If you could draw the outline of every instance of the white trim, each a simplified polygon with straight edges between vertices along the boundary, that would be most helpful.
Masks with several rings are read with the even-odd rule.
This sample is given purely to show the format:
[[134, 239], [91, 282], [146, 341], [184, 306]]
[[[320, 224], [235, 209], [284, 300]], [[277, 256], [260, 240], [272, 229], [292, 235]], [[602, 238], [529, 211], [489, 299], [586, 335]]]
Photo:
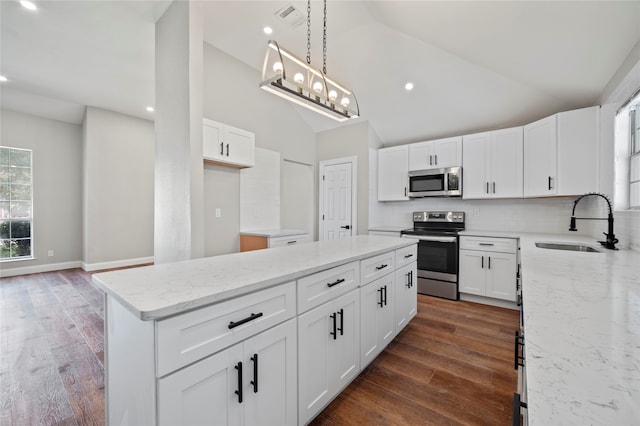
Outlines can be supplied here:
[[82, 262], [82, 269], [88, 272], [107, 269], [117, 268], [129, 266], [134, 266], [143, 264], [154, 263], [154, 257], [152, 256], [150, 257], [139, 258], [131, 259], [127, 259], [116, 261], [105, 262], [89, 264]]
[[458, 298], [462, 301], [465, 301], [477, 303], [499, 307], [504, 308], [515, 310], [520, 310], [519, 306], [514, 302], [482, 296], [465, 293], [460, 293]]
[[357, 156], [350, 156], [328, 160], [319, 161], [319, 217], [318, 215], [319, 231], [318, 240], [323, 240], [324, 222], [322, 216], [324, 208], [323, 201], [323, 190], [324, 182], [322, 178], [324, 174], [324, 167], [329, 166], [347, 163], [351, 163], [352, 175], [352, 180], [351, 191], [352, 195], [351, 222], [351, 236], [357, 235], [357, 171]]
[[22, 275], [55, 271], [67, 269], [80, 268], [83, 264], [79, 261], [72, 261], [70, 262], [65, 262], [49, 264], [29, 266], [24, 267], [10, 268], [4, 268], [0, 269], [0, 277], [9, 277], [13, 276]]

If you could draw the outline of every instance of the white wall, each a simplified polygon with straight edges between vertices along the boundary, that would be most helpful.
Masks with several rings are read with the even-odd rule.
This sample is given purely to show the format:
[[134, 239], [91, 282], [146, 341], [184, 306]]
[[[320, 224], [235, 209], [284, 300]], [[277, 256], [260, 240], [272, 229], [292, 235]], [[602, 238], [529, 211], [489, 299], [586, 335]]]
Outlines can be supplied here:
[[[3, 146], [31, 149], [33, 165], [33, 229], [34, 259], [0, 263], [2, 277], [11, 274], [26, 273], [67, 268], [80, 266], [82, 242], [82, 205], [81, 201], [82, 137], [81, 126], [6, 110], [2, 110], [0, 114], [1, 142]], [[48, 250], [53, 250], [54, 256], [48, 257]]]
[[83, 216], [84, 226], [82, 263], [86, 270], [92, 270], [151, 261], [154, 253], [154, 128], [152, 122], [114, 112], [88, 106], [85, 114], [83, 148], [84, 165], [83, 177]]
[[[260, 73], [216, 48], [205, 43], [204, 48], [204, 117], [240, 128], [254, 132], [256, 136], [256, 146], [281, 153], [281, 160], [291, 160], [312, 165], [314, 177], [316, 173], [316, 136], [302, 119], [291, 103], [259, 89]], [[205, 256], [234, 252], [239, 250], [239, 215], [240, 197], [239, 170], [230, 168], [206, 165], [204, 171]], [[286, 228], [300, 228], [300, 223], [306, 223], [308, 216], [303, 209], [297, 209], [295, 198], [287, 195], [295, 189], [283, 181], [281, 189], [282, 196], [281, 208], [286, 214], [281, 213], [281, 227]], [[313, 228], [317, 228], [317, 215], [314, 207]], [[221, 208], [221, 218], [215, 218], [215, 208]], [[307, 191], [315, 191], [312, 185]], [[283, 173], [283, 180], [289, 176]]]

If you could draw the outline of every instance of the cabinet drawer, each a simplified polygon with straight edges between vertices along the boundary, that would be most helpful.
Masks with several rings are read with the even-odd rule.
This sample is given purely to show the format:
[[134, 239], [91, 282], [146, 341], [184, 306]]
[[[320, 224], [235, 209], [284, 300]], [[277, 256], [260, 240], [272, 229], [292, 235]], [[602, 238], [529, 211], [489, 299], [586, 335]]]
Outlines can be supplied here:
[[517, 253], [517, 239], [509, 238], [481, 237], [474, 237], [460, 236], [460, 249], [473, 250], [480, 250], [490, 252]]
[[399, 268], [417, 260], [417, 243], [412, 245], [395, 251], [395, 268]]
[[177, 369], [194, 362], [284, 321], [296, 315], [295, 300], [295, 282], [291, 282], [203, 308], [178, 316], [157, 322], [156, 329], [157, 361], [156, 376], [161, 377]]
[[359, 262], [355, 261], [345, 265], [340, 266], [311, 275], [298, 280], [298, 313], [302, 313], [312, 308], [320, 305], [358, 287], [359, 281]]
[[391, 272], [395, 269], [395, 251], [391, 251], [374, 257], [363, 260], [360, 263], [360, 268], [361, 286], [362, 286]]
[[282, 237], [275, 237], [269, 238], [269, 248], [298, 244], [311, 241], [308, 234], [300, 234], [298, 235], [294, 235]]

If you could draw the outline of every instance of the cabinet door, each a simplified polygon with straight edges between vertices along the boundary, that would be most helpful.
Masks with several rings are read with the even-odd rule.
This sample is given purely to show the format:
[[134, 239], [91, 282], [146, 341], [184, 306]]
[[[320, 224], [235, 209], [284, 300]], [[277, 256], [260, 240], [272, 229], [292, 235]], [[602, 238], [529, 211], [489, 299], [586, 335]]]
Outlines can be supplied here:
[[413, 262], [396, 271], [395, 286], [395, 334], [399, 333], [417, 313], [417, 263]]
[[557, 144], [556, 121], [556, 115], [554, 115], [524, 126], [524, 196], [528, 197], [551, 196], [556, 194], [557, 188], [557, 180], [556, 176], [557, 166], [557, 159], [556, 150]]
[[244, 417], [246, 425], [293, 425], [297, 423], [297, 345], [296, 320], [292, 319], [284, 323], [245, 341], [244, 346], [244, 360], [245, 364], [244, 383]]
[[[204, 424], [227, 425], [238, 425], [243, 423], [243, 406], [239, 401], [239, 396], [235, 393], [240, 389], [239, 372], [235, 367], [242, 358], [242, 344], [238, 344], [219, 353], [204, 359], [190, 366], [158, 380], [158, 425], [200, 425]], [[243, 364], [243, 373], [246, 377], [247, 366]]]
[[408, 200], [407, 192], [408, 176], [408, 145], [387, 148], [378, 149], [378, 201]]
[[336, 320], [338, 327], [338, 335], [335, 341], [336, 345], [331, 346], [331, 375], [334, 386], [331, 393], [335, 395], [350, 383], [360, 373], [360, 304], [359, 291], [355, 290], [335, 300], [333, 304], [335, 312], [338, 313]]
[[486, 257], [484, 252], [478, 251], [460, 250], [459, 255], [459, 292], [484, 296], [486, 292], [486, 280], [485, 267]]
[[437, 168], [454, 167], [458, 167], [462, 165], [462, 137], [451, 137], [453, 138], [448, 138], [432, 141], [433, 145], [433, 166]]
[[484, 132], [463, 137], [463, 199], [477, 199], [490, 198], [487, 171], [490, 164], [488, 148], [490, 145], [491, 132]]
[[207, 119], [203, 119], [203, 158], [216, 161], [224, 161], [225, 156], [224, 155], [223, 131], [224, 125], [220, 123]]
[[597, 192], [599, 187], [599, 118], [600, 106], [587, 108], [559, 113], [557, 121], [558, 131], [558, 195], [578, 195], [590, 192]]
[[255, 165], [255, 138], [254, 133], [226, 125], [225, 124], [224, 131], [224, 139], [223, 137], [224, 147], [225, 161], [238, 165], [247, 166], [251, 167]]
[[435, 167], [433, 166], [433, 144], [430, 142], [420, 142], [420, 143], [409, 144], [409, 171], [423, 170]]
[[[490, 154], [490, 180], [489, 191], [492, 198], [517, 198], [523, 196], [523, 127], [516, 127], [492, 132]], [[464, 187], [465, 192], [468, 189]]]
[[369, 364], [384, 348], [394, 336], [395, 315], [393, 302], [394, 294], [394, 285], [395, 277], [393, 273], [374, 281], [360, 289], [360, 294], [361, 316], [360, 320], [361, 328], [360, 338], [361, 356], [361, 364], [363, 367]]
[[493, 252], [485, 254], [485, 264], [487, 276], [486, 296], [512, 301], [516, 301], [516, 255], [508, 253], [499, 253]]

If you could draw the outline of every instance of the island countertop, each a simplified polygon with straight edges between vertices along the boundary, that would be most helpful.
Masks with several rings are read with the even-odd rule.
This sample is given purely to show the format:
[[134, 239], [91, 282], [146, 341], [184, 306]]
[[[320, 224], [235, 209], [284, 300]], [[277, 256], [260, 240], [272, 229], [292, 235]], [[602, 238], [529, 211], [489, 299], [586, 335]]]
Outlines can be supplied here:
[[416, 240], [377, 236], [355, 236], [348, 239], [320, 241], [301, 245], [281, 247], [183, 261], [95, 274], [92, 279], [97, 286], [118, 301], [141, 320], [156, 320], [253, 292], [353, 261], [363, 259], [414, 244]]
[[[640, 312], [640, 253], [632, 250], [613, 251], [601, 248], [595, 238], [566, 234], [559, 235], [516, 233], [520, 237], [527, 390], [528, 416], [529, 425], [640, 425]], [[593, 253], [545, 249], [536, 247], [535, 242], [569, 242], [585, 243], [601, 249], [602, 253]]]

